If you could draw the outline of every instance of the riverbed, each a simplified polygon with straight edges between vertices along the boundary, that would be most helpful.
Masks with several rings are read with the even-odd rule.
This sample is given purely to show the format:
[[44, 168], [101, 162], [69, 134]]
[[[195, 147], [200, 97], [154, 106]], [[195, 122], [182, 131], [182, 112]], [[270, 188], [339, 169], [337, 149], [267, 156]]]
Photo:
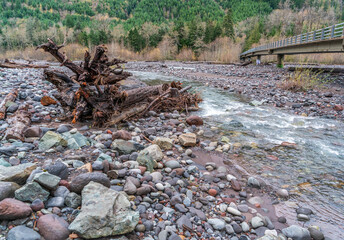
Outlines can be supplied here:
[[282, 215], [287, 215], [289, 224], [297, 222], [293, 209], [299, 206], [311, 208], [316, 215], [304, 225], [316, 225], [321, 227], [325, 235], [334, 239], [344, 238], [344, 194], [343, 190], [344, 182], [344, 125], [341, 121], [316, 117], [304, 117], [288, 113], [270, 106], [257, 106], [241, 95], [203, 85], [196, 81], [191, 81], [186, 79], [149, 72], [132, 71], [134, 77], [148, 84], [154, 84], [175, 81], [179, 81], [186, 85], [192, 85], [194, 91], [201, 93], [203, 100], [199, 110], [195, 114], [203, 117], [209, 126], [218, 128], [217, 135], [213, 136], [208, 136], [210, 140], [226, 137], [232, 145], [229, 155], [234, 158], [247, 170], [252, 174], [262, 177], [269, 185], [276, 187], [283, 187], [289, 190], [291, 197], [276, 212]]

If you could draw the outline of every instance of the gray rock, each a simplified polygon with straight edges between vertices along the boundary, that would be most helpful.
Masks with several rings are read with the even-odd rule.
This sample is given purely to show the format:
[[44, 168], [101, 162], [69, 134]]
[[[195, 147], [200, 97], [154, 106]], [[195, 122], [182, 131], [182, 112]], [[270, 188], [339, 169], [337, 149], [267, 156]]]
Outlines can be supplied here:
[[279, 197], [284, 198], [288, 198], [289, 196], [289, 194], [287, 190], [285, 189], [278, 189], [277, 192], [276, 192]]
[[179, 162], [175, 160], [169, 160], [171, 161], [166, 161], [165, 164], [165, 166], [170, 168], [172, 169], [179, 168], [180, 166]]
[[51, 148], [59, 146], [65, 147], [69, 144], [68, 143], [60, 134], [50, 131], [49, 131], [44, 134], [44, 136], [40, 139], [39, 144], [39, 149], [43, 151], [45, 151]]
[[73, 192], [71, 192], [66, 196], [65, 201], [66, 206], [70, 207], [75, 209], [81, 205], [81, 200], [82, 202], [81, 196]]
[[225, 229], [226, 233], [229, 234], [233, 234], [234, 233], [234, 229], [233, 228], [230, 224], [226, 224]]
[[177, 224], [178, 228], [183, 229], [183, 225], [184, 225], [192, 229], [193, 227], [193, 226], [190, 220], [186, 215], [182, 215], [177, 221]]
[[92, 181], [95, 182], [100, 183], [107, 187], [110, 187], [110, 181], [106, 175], [102, 173], [96, 172], [90, 172], [92, 173], [87, 173], [81, 174], [77, 176], [71, 181], [70, 185], [70, 189], [72, 192], [81, 193], [82, 189], [88, 184]]
[[125, 192], [130, 195], [132, 195], [136, 193], [137, 189], [137, 188], [133, 182], [132, 182], [130, 178], [127, 178], [125, 183], [124, 186], [124, 190], [123, 188], [124, 192]]
[[17, 153], [17, 150], [15, 146], [11, 145], [12, 146], [4, 146], [0, 147], [0, 153], [8, 156], [11, 156]]
[[289, 238], [291, 238], [294, 240], [311, 240], [310, 232], [306, 229], [296, 225], [293, 225], [287, 228], [282, 229], [282, 233]]
[[324, 238], [324, 234], [319, 230], [314, 227], [309, 227], [308, 230], [310, 233], [311, 237], [315, 240], [323, 240]]
[[56, 162], [45, 167], [45, 168], [48, 172], [49, 173], [56, 176], [60, 177], [62, 179], [66, 180], [68, 177], [69, 172], [68, 168], [65, 164], [60, 161], [58, 161]]
[[53, 192], [54, 197], [60, 197], [64, 198], [71, 192], [64, 186], [59, 186], [54, 192], [54, 194]]
[[32, 202], [36, 199], [41, 199], [39, 200], [45, 201], [47, 200], [50, 194], [49, 192], [45, 190], [36, 182], [31, 182], [24, 185], [24, 186], [19, 189], [15, 191], [15, 198], [21, 201], [27, 201]]
[[137, 150], [133, 142], [127, 141], [121, 139], [117, 139], [113, 141], [111, 145], [111, 149], [115, 150], [122, 154], [129, 154], [136, 151]]
[[164, 156], [159, 146], [155, 144], [153, 144], [141, 151], [138, 156], [137, 161], [140, 165], [145, 166], [147, 167], [148, 171], [153, 172], [154, 168], [157, 164], [157, 162], [162, 160]]
[[248, 182], [248, 186], [256, 188], [260, 188], [260, 184], [258, 180], [257, 179], [253, 177], [249, 177]]
[[258, 228], [265, 225], [264, 220], [257, 216], [255, 218], [254, 216], [251, 220], [251, 224], [254, 229]]
[[33, 170], [37, 167], [35, 164], [30, 163], [27, 163], [16, 166], [8, 167], [0, 167], [0, 181], [9, 182], [14, 182], [20, 185], [25, 183], [27, 178], [28, 178]]
[[41, 238], [40, 234], [35, 231], [32, 229], [22, 225], [21, 225], [13, 228], [9, 231], [6, 239], [9, 240], [40, 240]]
[[225, 229], [225, 225], [226, 225], [224, 221], [220, 219], [214, 218], [212, 219], [208, 219], [208, 223], [216, 230], [223, 230]]
[[263, 199], [257, 196], [255, 197], [251, 197], [248, 201], [250, 204], [255, 205], [257, 204], [262, 205], [264, 203]]
[[76, 232], [79, 236], [87, 239], [104, 237], [123, 234], [133, 231], [139, 220], [139, 213], [130, 210], [130, 203], [126, 196], [122, 193], [117, 192], [106, 187], [101, 184], [95, 182], [91, 182], [82, 190], [82, 205], [81, 212], [69, 226], [69, 230]]
[[53, 197], [51, 198], [47, 201], [46, 206], [47, 208], [52, 207], [60, 207], [60, 208], [64, 206], [64, 202], [65, 202], [64, 198], [60, 197]]
[[46, 172], [41, 172], [43, 173], [39, 173], [34, 176], [33, 181], [37, 182], [42, 186], [49, 190], [53, 190], [57, 188], [59, 183], [61, 179], [60, 177], [50, 174]]
[[10, 198], [14, 197], [14, 192], [21, 187], [17, 184], [12, 182], [0, 182], [0, 201], [1, 201], [6, 198]]

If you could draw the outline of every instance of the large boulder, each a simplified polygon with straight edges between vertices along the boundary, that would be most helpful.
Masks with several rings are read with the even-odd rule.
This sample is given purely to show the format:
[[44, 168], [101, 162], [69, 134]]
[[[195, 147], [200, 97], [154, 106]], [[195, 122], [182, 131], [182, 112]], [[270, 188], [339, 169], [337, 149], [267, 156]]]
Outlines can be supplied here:
[[197, 139], [195, 134], [193, 133], [184, 133], [186, 134], [181, 134], [179, 137], [179, 141], [182, 146], [187, 147], [192, 147], [196, 145], [196, 141]]
[[162, 160], [164, 156], [164, 155], [159, 146], [155, 144], [153, 144], [141, 151], [138, 156], [137, 161], [140, 165], [145, 166], [146, 166], [149, 171], [152, 172], [153, 172], [154, 168], [157, 164], [157, 162]]
[[31, 163], [24, 163], [26, 164], [21, 164], [16, 166], [8, 167], [0, 167], [0, 181], [10, 182], [14, 182], [21, 185], [25, 183], [27, 178], [28, 178], [33, 170], [36, 169], [37, 166], [35, 164]]
[[49, 192], [44, 189], [36, 182], [29, 182], [19, 189], [15, 191], [15, 198], [21, 201], [27, 201], [32, 202], [36, 199], [41, 199], [39, 200], [45, 201], [47, 200], [50, 194]]
[[44, 136], [40, 139], [39, 144], [39, 149], [43, 151], [45, 151], [49, 149], [54, 147], [61, 146], [66, 147], [68, 143], [60, 134], [50, 131], [49, 131], [44, 134]]
[[82, 190], [82, 203], [81, 212], [69, 226], [69, 230], [77, 233], [81, 237], [87, 239], [99, 238], [124, 234], [133, 231], [139, 220], [139, 213], [131, 210], [130, 207], [130, 203], [125, 194], [115, 191], [95, 182], [91, 182]]
[[0, 202], [0, 219], [3, 220], [13, 220], [28, 217], [32, 212], [32, 210], [29, 205], [15, 199], [11, 198], [6, 198]]
[[14, 192], [21, 187], [17, 184], [12, 182], [0, 182], [0, 201], [1, 201], [6, 198], [9, 198], [14, 197]]
[[41, 238], [40, 234], [35, 231], [34, 230], [23, 225], [21, 225], [13, 228], [9, 231], [6, 239], [9, 240], [40, 240]]
[[39, 218], [37, 222], [37, 226], [39, 230], [39, 233], [47, 240], [64, 240], [68, 238], [70, 233], [68, 229], [68, 223], [62, 218], [54, 214], [49, 214], [43, 216]]
[[167, 150], [171, 150], [173, 147], [173, 143], [171, 139], [170, 138], [162, 137], [158, 137], [155, 139], [155, 143], [162, 149]]
[[116, 139], [112, 142], [111, 147], [111, 149], [118, 151], [121, 154], [129, 154], [136, 151], [136, 148], [134, 143], [129, 141], [127, 141], [120, 139]]
[[92, 173], [87, 173], [81, 174], [77, 176], [71, 181], [70, 186], [70, 190], [73, 192], [77, 193], [81, 193], [81, 192], [85, 186], [91, 182], [91, 181], [99, 183], [107, 187], [110, 187], [110, 181], [106, 175], [102, 173], [96, 172], [90, 172]]

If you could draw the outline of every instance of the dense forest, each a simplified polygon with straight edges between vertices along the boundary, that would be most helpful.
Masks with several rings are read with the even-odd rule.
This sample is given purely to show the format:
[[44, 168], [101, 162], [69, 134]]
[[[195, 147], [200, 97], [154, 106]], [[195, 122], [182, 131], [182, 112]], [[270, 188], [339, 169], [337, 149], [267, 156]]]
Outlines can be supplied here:
[[[286, 36], [314, 29], [319, 25], [316, 19], [323, 18], [322, 24], [329, 24], [343, 20], [343, 4], [341, 0], [203, 0], [101, 0], [95, 1], [74, 0], [0, 0], [0, 52], [16, 49], [23, 49], [40, 44], [48, 37], [54, 38], [58, 42], [76, 43], [88, 47], [104, 43], [117, 42], [137, 53], [158, 47], [159, 43], [168, 38], [169, 44], [173, 44], [179, 52], [184, 49], [190, 49], [197, 56], [211, 43], [217, 39], [226, 37], [235, 42], [239, 42], [242, 49], [246, 50], [263, 39]], [[315, 20], [310, 20], [315, 11], [317, 15]]]

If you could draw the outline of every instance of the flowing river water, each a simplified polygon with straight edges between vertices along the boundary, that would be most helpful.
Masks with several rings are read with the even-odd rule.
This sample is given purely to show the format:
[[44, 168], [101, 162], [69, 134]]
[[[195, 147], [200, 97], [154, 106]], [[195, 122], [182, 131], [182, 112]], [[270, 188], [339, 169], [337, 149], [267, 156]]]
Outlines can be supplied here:
[[[290, 199], [275, 211], [288, 218], [289, 225], [297, 222], [294, 208], [298, 206], [311, 208], [315, 214], [304, 226], [315, 225], [320, 226], [325, 235], [335, 240], [344, 238], [344, 123], [334, 120], [320, 118], [304, 117], [289, 114], [272, 107], [264, 106], [254, 106], [248, 101], [238, 95], [221, 90], [201, 85], [199, 83], [175, 77], [162, 75], [156, 73], [132, 71], [136, 78], [150, 85], [175, 81], [180, 81], [185, 85], [192, 85], [194, 90], [201, 93], [203, 101], [200, 105], [200, 110], [195, 114], [203, 117], [210, 126], [219, 128], [220, 134], [227, 137], [238, 151], [242, 157], [237, 162], [252, 174], [260, 176], [270, 185], [288, 189], [290, 193]], [[283, 142], [296, 143], [290, 147], [280, 147]]]

